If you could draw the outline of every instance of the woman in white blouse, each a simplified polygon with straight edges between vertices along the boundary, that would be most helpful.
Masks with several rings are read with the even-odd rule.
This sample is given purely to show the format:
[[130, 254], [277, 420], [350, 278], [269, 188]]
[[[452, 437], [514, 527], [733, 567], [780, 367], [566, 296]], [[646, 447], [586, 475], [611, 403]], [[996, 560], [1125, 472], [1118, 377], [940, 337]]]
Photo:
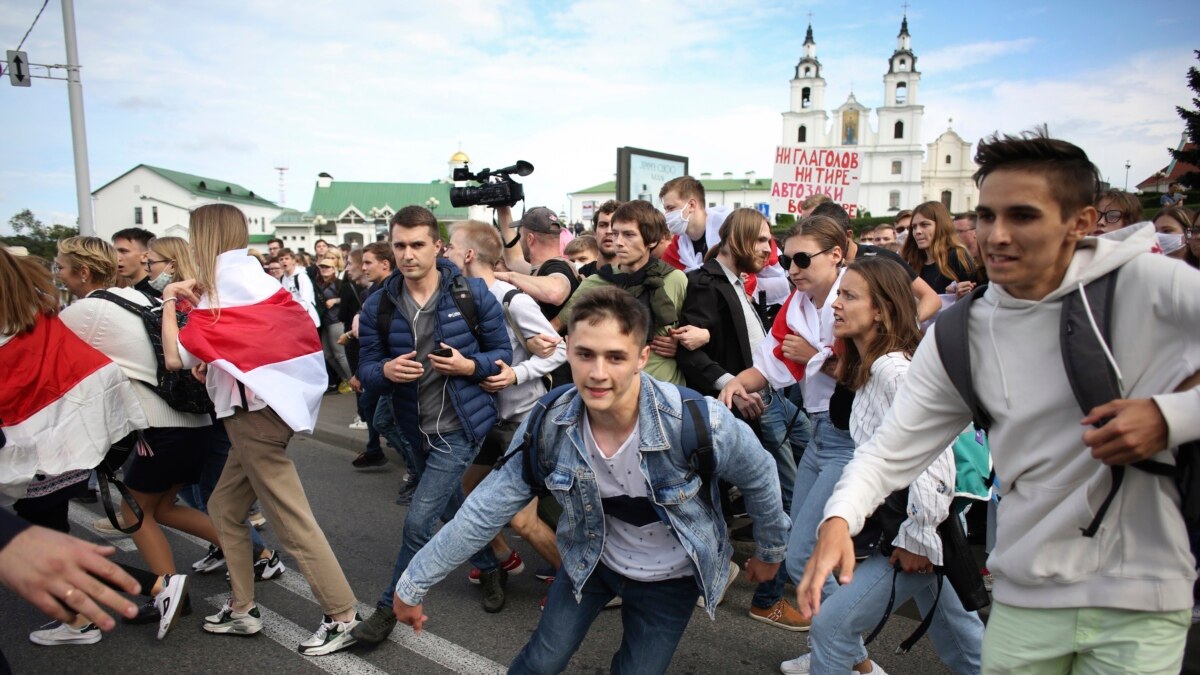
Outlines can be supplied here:
[[[934, 611], [929, 634], [941, 659], [954, 673], [979, 673], [983, 625], [976, 612], [967, 612], [948, 583], [939, 597], [934, 567], [943, 564], [941, 542], [936, 528], [947, 517], [955, 489], [954, 453], [949, 447], [909, 488], [905, 511], [884, 519], [887, 503], [876, 512], [884, 531], [877, 550], [856, 568], [854, 579], [823, 601], [820, 613], [814, 617], [809, 639], [810, 652], [780, 665], [783, 673], [884, 673], [883, 669], [869, 658], [861, 635], [879, 624], [887, 609], [894, 582], [895, 608], [914, 597], [923, 617]], [[838, 389], [831, 402], [831, 417], [839, 417], [837, 409], [852, 397], [847, 427], [857, 447], [869, 439], [882, 422], [900, 387], [920, 338], [915, 304], [908, 276], [901, 266], [884, 258], [862, 258], [850, 264], [843, 276], [833, 308], [833, 331], [845, 350], [838, 367]]]

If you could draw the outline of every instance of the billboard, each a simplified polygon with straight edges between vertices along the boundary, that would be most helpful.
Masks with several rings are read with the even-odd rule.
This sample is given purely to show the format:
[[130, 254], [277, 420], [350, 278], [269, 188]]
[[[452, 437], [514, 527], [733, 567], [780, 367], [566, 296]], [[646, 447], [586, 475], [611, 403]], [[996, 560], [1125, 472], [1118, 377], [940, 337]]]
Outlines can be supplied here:
[[648, 201], [661, 211], [663, 206], [659, 197], [659, 192], [663, 184], [672, 179], [688, 174], [688, 158], [659, 152], [629, 147], [622, 147], [617, 150], [617, 181], [616, 198], [621, 201], [640, 199]]
[[858, 150], [842, 148], [809, 148], [797, 146], [779, 146], [776, 151], [771, 192], [771, 210], [777, 214], [790, 214], [799, 217], [802, 211], [801, 205], [807, 197], [817, 194], [824, 194], [843, 207], [853, 219], [859, 216], [858, 196], [862, 170], [862, 156]]

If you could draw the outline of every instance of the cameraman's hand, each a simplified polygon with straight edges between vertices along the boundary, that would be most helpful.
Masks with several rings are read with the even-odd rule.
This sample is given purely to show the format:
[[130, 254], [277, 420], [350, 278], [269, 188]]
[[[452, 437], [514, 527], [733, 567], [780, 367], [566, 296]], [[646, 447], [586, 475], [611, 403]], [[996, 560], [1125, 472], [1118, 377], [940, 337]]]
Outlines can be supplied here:
[[429, 359], [431, 366], [437, 371], [445, 375], [469, 376], [475, 373], [476, 367], [475, 361], [465, 357], [457, 350], [442, 342], [439, 347], [450, 349], [451, 355], [447, 357], [442, 357], [431, 353]]
[[512, 220], [512, 210], [510, 206], [502, 205], [494, 208], [497, 220], [497, 225], [502, 231], [510, 227]]
[[415, 360], [416, 352], [415, 351], [399, 356], [384, 363], [383, 368], [383, 375], [390, 381], [397, 383], [407, 383], [419, 379], [423, 373], [424, 368], [422, 364]]

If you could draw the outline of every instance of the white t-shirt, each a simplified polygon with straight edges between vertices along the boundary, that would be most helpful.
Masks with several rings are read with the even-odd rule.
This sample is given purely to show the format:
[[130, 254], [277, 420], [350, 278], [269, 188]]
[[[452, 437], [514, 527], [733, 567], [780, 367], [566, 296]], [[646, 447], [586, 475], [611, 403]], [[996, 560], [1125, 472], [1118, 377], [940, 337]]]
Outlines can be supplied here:
[[[605, 537], [600, 559], [606, 566], [624, 576], [638, 581], [651, 582], [691, 576], [694, 568], [691, 560], [683, 546], [670, 530], [659, 520], [639, 527], [605, 514]], [[597, 487], [601, 498], [628, 496], [636, 498], [650, 498], [647, 478], [642, 474], [638, 446], [639, 436], [637, 425], [612, 457], [605, 457], [593, 437], [589, 420], [584, 412], [583, 438], [588, 461], [596, 477]]]

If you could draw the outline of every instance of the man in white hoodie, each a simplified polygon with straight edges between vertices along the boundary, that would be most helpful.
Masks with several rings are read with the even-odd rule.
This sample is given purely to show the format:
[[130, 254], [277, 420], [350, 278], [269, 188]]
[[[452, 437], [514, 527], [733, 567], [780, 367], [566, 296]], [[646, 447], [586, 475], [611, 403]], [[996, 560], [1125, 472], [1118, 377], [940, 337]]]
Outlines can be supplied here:
[[[996, 545], [987, 566], [995, 578], [993, 607], [983, 646], [983, 672], [1179, 672], [1188, 628], [1195, 571], [1176, 490], [1169, 479], [1131, 468], [1094, 537], [1081, 536], [1109, 492], [1113, 474], [1110, 467], [1149, 458], [1172, 463], [1176, 446], [1200, 438], [1200, 392], [1195, 375], [1200, 369], [1200, 343], [1194, 336], [1200, 321], [1200, 272], [1148, 252], [1153, 232], [1140, 232], [1120, 242], [1088, 237], [1098, 217], [1092, 201], [1099, 181], [1094, 167], [1080, 148], [1048, 137], [1041, 131], [1019, 137], [998, 135], [979, 144], [976, 179], [980, 188], [978, 238], [991, 285], [970, 307], [968, 341], [973, 358], [972, 379], [980, 403], [995, 418], [988, 436], [999, 486], [1003, 490]], [[972, 418], [941, 363], [934, 338], [924, 339], [890, 415], [872, 439], [858, 449], [827, 504], [819, 540], [798, 591], [802, 612], [819, 612], [821, 583], [836, 568], [844, 584], [851, 576], [855, 559], [850, 537], [888, 493], [910, 483]], [[1082, 415], [1066, 376], [1059, 342], [1062, 299], [1115, 268], [1120, 268], [1113, 304], [1111, 351], [1120, 376], [1122, 397]]]

